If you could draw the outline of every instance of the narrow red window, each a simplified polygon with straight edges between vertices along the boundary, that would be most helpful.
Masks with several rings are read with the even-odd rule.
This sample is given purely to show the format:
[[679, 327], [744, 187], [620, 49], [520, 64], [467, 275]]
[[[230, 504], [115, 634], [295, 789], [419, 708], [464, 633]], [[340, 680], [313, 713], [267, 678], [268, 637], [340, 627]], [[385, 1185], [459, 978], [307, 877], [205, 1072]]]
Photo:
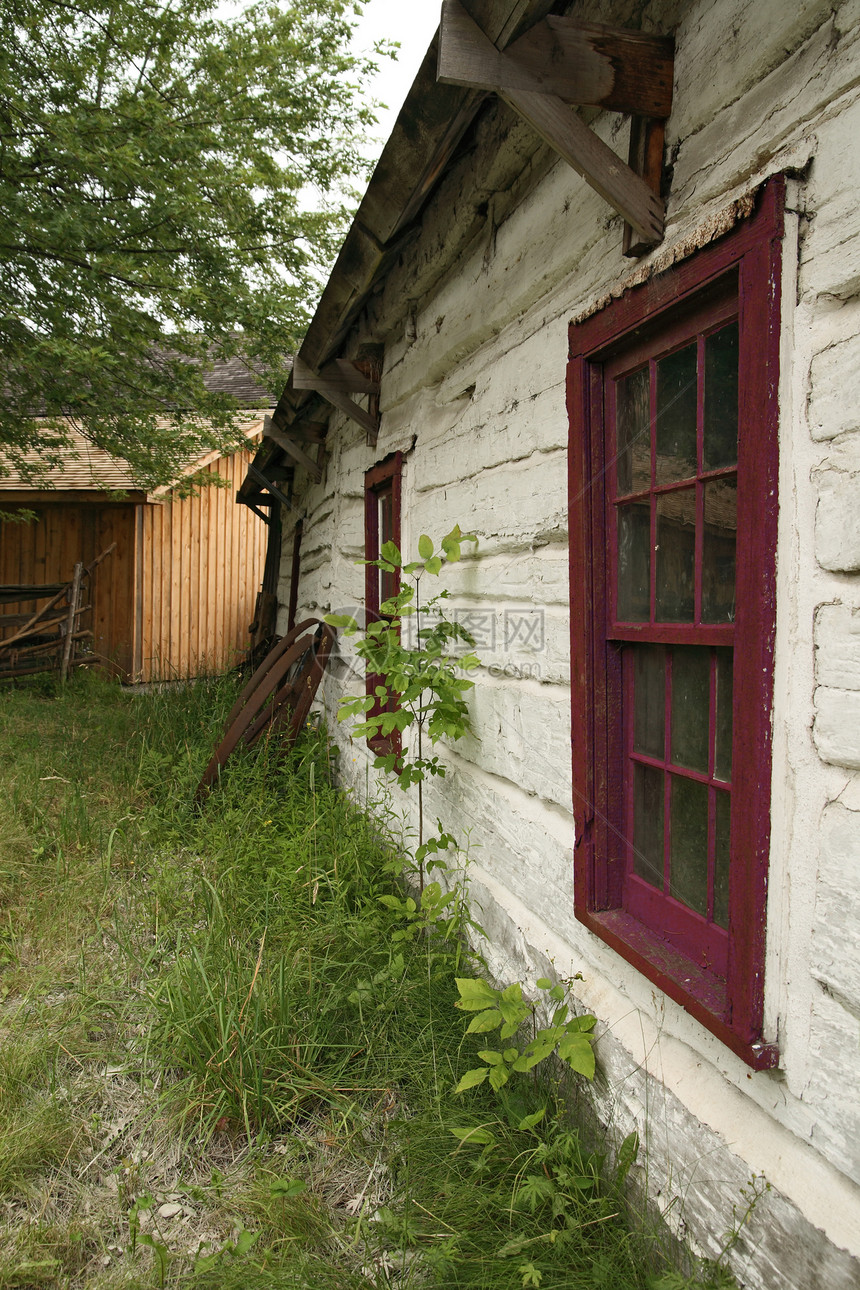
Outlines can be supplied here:
[[613, 569], [607, 639], [616, 641], [621, 656], [624, 721], [623, 780], [626, 844], [623, 906], [644, 923], [664, 928], [667, 942], [725, 978], [727, 966], [728, 878], [727, 849], [730, 808], [731, 742], [737, 512], [738, 340], [735, 280], [730, 280], [730, 295], [695, 318], [687, 317], [645, 347], [653, 352], [643, 365], [637, 352], [607, 363], [604, 370], [608, 447], [614, 463], [606, 489], [607, 525]]
[[570, 408], [572, 646], [575, 813], [577, 824], [576, 915], [755, 1066], [773, 1065], [776, 1051], [761, 1042], [766, 871], [769, 840], [770, 722], [774, 612], [778, 318], [782, 184], [777, 179], [765, 191], [758, 214], [720, 242], [571, 331]]
[[[385, 542], [392, 542], [399, 550], [401, 545], [400, 528], [402, 453], [394, 453], [365, 473], [365, 558], [369, 561], [378, 560]], [[389, 573], [367, 564], [365, 568], [365, 608], [368, 622], [375, 621], [381, 617], [381, 606], [399, 592], [399, 573]], [[389, 736], [380, 735], [368, 740], [369, 747], [379, 756], [399, 751], [398, 731]], [[366, 679], [367, 694], [375, 694], [382, 681], [380, 677], [369, 674]], [[379, 700], [373, 710], [373, 714], [394, 709], [395, 703], [393, 699]]]

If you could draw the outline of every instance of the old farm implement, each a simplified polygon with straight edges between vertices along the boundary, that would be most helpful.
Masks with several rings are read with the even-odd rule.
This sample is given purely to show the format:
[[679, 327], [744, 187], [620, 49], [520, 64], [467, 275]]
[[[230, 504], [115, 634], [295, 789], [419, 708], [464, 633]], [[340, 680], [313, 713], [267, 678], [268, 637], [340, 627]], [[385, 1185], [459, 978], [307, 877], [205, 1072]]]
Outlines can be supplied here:
[[[76, 563], [71, 581], [61, 584], [0, 586], [0, 681], [41, 672], [58, 670], [64, 681], [73, 667], [104, 661], [92, 648], [93, 630], [82, 622], [92, 610], [92, 576], [96, 568], [115, 548], [115, 542], [88, 565]], [[5, 612], [6, 605], [38, 605], [42, 606], [22, 612]]]
[[264, 737], [277, 733], [286, 744], [292, 743], [303, 727], [327, 665], [335, 637], [334, 629], [312, 617], [299, 623], [274, 645], [242, 690], [226, 720], [224, 736], [217, 745], [198, 786], [196, 798], [201, 802], [220, 775], [222, 767], [237, 748], [251, 748]]

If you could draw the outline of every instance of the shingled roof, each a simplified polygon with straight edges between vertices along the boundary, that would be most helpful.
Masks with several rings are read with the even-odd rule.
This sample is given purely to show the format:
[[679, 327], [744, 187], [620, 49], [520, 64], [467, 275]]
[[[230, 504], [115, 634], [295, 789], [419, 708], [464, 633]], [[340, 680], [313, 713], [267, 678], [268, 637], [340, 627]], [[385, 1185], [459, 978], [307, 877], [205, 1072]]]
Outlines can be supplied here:
[[212, 370], [204, 374], [204, 383], [211, 392], [231, 394], [241, 405], [256, 408], [273, 408], [278, 401], [260, 382], [255, 372], [249, 368], [247, 361], [240, 356], [235, 356], [217, 363]]
[[[78, 491], [101, 490], [140, 491], [125, 460], [113, 457], [94, 445], [75, 426], [69, 426], [70, 444], [60, 451], [61, 465], [41, 476], [36, 484], [27, 483], [16, 471], [0, 476], [0, 491], [49, 490]], [[265, 412], [275, 407], [277, 400], [262, 384], [243, 358], [236, 356], [218, 363], [203, 377], [207, 388], [214, 392], [230, 394], [241, 405], [251, 411]], [[223, 454], [210, 451], [187, 465], [183, 474], [200, 469]], [[246, 431], [250, 440], [262, 433], [262, 415], [251, 423]], [[28, 456], [34, 463], [39, 458], [34, 452]]]

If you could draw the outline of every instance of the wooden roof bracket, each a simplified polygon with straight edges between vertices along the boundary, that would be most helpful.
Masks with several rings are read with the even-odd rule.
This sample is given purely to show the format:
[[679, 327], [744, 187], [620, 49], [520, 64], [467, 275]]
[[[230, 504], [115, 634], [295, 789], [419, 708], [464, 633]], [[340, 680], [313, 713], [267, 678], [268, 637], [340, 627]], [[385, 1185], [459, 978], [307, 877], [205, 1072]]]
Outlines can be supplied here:
[[236, 498], [236, 503], [245, 505], [264, 522], [267, 527], [271, 524], [272, 520], [270, 513], [262, 509], [263, 506], [271, 504], [268, 499], [264, 499], [262, 494], [258, 494], [256, 501], [250, 498], [243, 498], [237, 491]]
[[[599, 25], [586, 25], [556, 15], [543, 19], [501, 53], [457, 0], [444, 0], [438, 51], [437, 79], [445, 83], [495, 91], [626, 220], [624, 254], [639, 255], [662, 240], [666, 207], [660, 195], [664, 122], [671, 110], [674, 52], [673, 39]], [[571, 109], [571, 104], [596, 106], [632, 114], [630, 164], [625, 164]]]
[[[360, 370], [365, 365], [344, 359], [336, 359], [324, 365], [319, 372], [315, 372], [297, 355], [294, 360], [291, 379], [294, 389], [312, 389], [366, 430], [368, 446], [376, 446], [380, 422], [379, 405], [380, 380]], [[355, 393], [368, 393], [370, 406], [366, 411], [349, 396]]]
[[304, 468], [315, 482], [319, 482], [322, 477], [322, 471], [320, 465], [307, 454], [296, 439], [286, 431], [276, 427], [271, 417], [266, 416], [264, 420], [263, 434], [279, 446], [298, 465]]
[[291, 510], [292, 505], [288, 496], [283, 493], [266, 475], [255, 466], [252, 461], [248, 466], [248, 473], [264, 490], [269, 492], [276, 500]]

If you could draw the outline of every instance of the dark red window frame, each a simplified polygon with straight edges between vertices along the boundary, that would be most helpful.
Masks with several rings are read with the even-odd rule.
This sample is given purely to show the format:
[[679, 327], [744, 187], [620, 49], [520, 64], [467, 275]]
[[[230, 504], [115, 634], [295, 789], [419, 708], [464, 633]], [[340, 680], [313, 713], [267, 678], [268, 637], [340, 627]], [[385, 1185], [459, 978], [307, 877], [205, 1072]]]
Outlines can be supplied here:
[[[649, 282], [631, 290], [589, 320], [571, 327], [568, 377], [572, 712], [576, 916], [756, 1069], [773, 1067], [779, 1058], [775, 1046], [762, 1042], [765, 915], [770, 828], [771, 732], [777, 507], [779, 323], [784, 180], [778, 175], [759, 194], [756, 213], [718, 241]], [[655, 555], [651, 553], [651, 622], [618, 620], [615, 601], [616, 569], [613, 377], [691, 340], [719, 327], [737, 316], [739, 408], [736, 599], [734, 622], [701, 624], [701, 577], [696, 577], [696, 627], [653, 622]], [[651, 642], [671, 656], [671, 645], [698, 645], [711, 649], [710, 718], [714, 721], [716, 659], [719, 647], [734, 646], [730, 872], [727, 932], [700, 918], [700, 944], [695, 945], [697, 920], [668, 895], [631, 878], [631, 651], [626, 642]], [[715, 780], [713, 739], [706, 773], [700, 777], [713, 803], [725, 787]], [[702, 471], [701, 452], [695, 491], [700, 522], [703, 487], [719, 473]], [[702, 522], [698, 523], [696, 561], [701, 569]], [[652, 483], [644, 486], [643, 504], [659, 491]], [[667, 774], [668, 753], [653, 763]], [[713, 912], [713, 877], [709, 878], [708, 907]]]
[[[401, 548], [401, 488], [403, 455], [400, 451], [390, 455], [366, 472], [364, 480], [365, 500], [365, 560], [379, 560], [381, 548], [387, 540]], [[400, 591], [400, 573], [389, 574], [371, 565], [365, 565], [365, 610], [368, 623], [379, 620], [381, 605]], [[368, 740], [368, 747], [379, 756], [400, 751], [399, 733], [395, 731], [389, 736], [377, 736]], [[366, 694], [373, 695], [383, 678], [369, 673], [366, 679]], [[373, 715], [394, 709], [394, 699], [383, 701], [379, 699], [372, 710]]]

